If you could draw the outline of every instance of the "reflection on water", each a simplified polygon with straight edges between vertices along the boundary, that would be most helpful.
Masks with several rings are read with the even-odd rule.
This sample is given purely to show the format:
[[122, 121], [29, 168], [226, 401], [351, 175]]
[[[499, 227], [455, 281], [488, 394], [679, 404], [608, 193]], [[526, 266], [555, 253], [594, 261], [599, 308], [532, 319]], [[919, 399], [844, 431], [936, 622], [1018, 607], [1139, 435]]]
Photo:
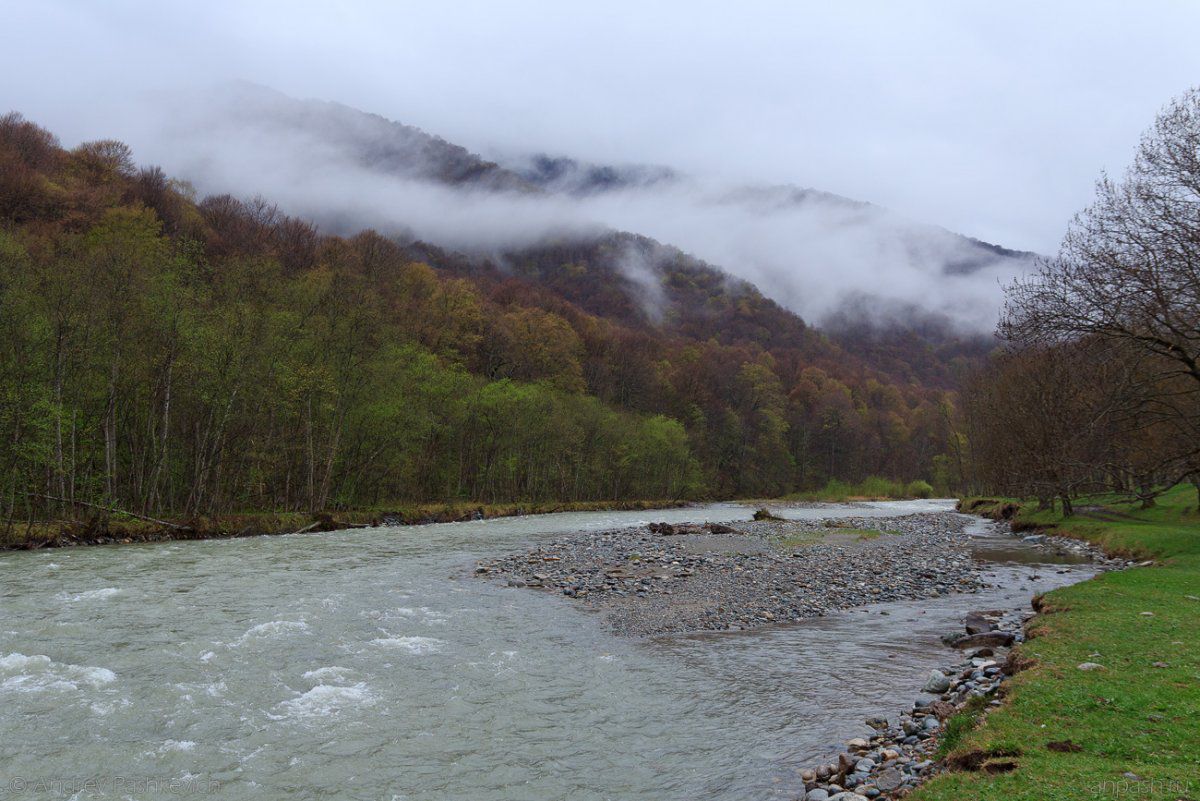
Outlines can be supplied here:
[[[1065, 566], [1066, 574], [1004, 561], [987, 567], [1003, 590], [908, 604], [888, 604], [760, 631], [630, 642], [607, 635], [598, 619], [556, 595], [503, 588], [466, 575], [473, 560], [565, 531], [598, 530], [653, 520], [677, 522], [749, 519], [749, 508], [723, 504], [666, 511], [569, 514], [329, 534], [18, 553], [0, 556], [0, 779], [116, 775], [217, 781], [215, 797], [233, 799], [724, 799], [794, 797], [797, 770], [865, 729], [863, 717], [892, 712], [911, 700], [924, 672], [948, 659], [937, 639], [971, 609], [1025, 604], [1033, 592], [1089, 575], [1090, 566]], [[944, 501], [784, 511], [789, 516], [864, 516], [948, 508]], [[77, 798], [165, 797], [102, 787]]]

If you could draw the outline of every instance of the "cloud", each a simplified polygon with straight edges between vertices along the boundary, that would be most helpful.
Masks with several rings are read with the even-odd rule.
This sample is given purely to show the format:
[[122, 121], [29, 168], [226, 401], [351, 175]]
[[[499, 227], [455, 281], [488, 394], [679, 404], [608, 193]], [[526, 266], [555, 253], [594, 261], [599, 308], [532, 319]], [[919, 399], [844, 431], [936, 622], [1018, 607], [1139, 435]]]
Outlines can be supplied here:
[[[719, 264], [810, 315], [830, 306], [842, 291], [871, 290], [935, 305], [968, 319], [996, 300], [995, 278], [932, 275], [919, 248], [901, 235], [906, 219], [924, 220], [1013, 248], [1052, 251], [1071, 214], [1087, 202], [1100, 169], [1119, 171], [1159, 106], [1200, 76], [1200, 52], [1190, 41], [1200, 22], [1200, 6], [1168, 2], [1019, 2], [1002, 6], [940, 2], [815, 5], [776, 1], [561, 4], [516, 0], [503, 8], [478, 0], [446, 5], [363, 2], [333, 6], [308, 0], [160, 5], [141, 0], [45, 0], [6, 9], [0, 102], [53, 129], [68, 143], [109, 136], [130, 141], [139, 157], [187, 174], [203, 187], [264, 195], [330, 218], [336, 213], [413, 227], [440, 241], [503, 247], [554, 231], [609, 225], [643, 232]], [[333, 99], [431, 130], [490, 157], [546, 152], [602, 163], [660, 163], [693, 177], [687, 182], [595, 197], [505, 198], [367, 174], [311, 141], [219, 141], [204, 125], [163, 135], [161, 115], [203, 85], [244, 78], [299, 96]], [[836, 206], [786, 210], [728, 198], [742, 186], [811, 186], [886, 206], [868, 220]]]

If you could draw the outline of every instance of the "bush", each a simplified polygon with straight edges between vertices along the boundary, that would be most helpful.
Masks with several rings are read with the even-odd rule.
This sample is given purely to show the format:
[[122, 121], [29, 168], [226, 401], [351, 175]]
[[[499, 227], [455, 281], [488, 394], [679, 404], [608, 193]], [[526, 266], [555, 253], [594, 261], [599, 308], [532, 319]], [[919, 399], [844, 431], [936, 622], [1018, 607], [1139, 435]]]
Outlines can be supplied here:
[[910, 497], [924, 499], [932, 498], [934, 493], [934, 487], [924, 480], [914, 480], [906, 486], [904, 494]]

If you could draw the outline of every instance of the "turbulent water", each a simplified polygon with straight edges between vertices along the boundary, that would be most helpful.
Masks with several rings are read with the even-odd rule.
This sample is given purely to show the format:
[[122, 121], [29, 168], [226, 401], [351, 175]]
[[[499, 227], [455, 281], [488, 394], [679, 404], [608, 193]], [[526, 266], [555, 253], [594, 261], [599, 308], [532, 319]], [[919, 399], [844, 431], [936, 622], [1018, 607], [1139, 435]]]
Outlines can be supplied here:
[[[865, 729], [863, 717], [894, 714], [912, 700], [926, 670], [952, 659], [937, 637], [957, 628], [965, 610], [1025, 604], [1033, 592], [1091, 575], [1090, 565], [1044, 567], [1012, 539], [981, 538], [981, 554], [992, 553], [989, 571], [1006, 589], [929, 601], [881, 605], [754, 632], [629, 641], [608, 635], [596, 616], [553, 594], [506, 588], [470, 575], [472, 562], [563, 532], [612, 528], [648, 521], [748, 520], [749, 509], [731, 504], [666, 511], [565, 514], [453, 524], [258, 538], [0, 554], [0, 798], [165, 798], [187, 793], [225, 799], [517, 799], [745, 799], [795, 796], [799, 770]], [[854, 516], [949, 509], [944, 501], [855, 505]], [[790, 510], [792, 517], [844, 516], [845, 506]]]

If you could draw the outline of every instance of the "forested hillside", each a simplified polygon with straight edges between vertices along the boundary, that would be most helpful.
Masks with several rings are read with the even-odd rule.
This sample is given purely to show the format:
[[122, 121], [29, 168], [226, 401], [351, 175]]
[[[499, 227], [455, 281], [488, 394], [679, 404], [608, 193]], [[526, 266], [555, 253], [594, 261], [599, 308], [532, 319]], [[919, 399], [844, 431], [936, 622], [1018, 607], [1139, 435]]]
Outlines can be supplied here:
[[67, 151], [45, 130], [12, 113], [0, 121], [0, 508], [6, 519], [45, 515], [79, 500], [134, 510], [191, 515], [230, 511], [350, 508], [407, 500], [571, 500], [769, 495], [869, 474], [945, 481], [957, 468], [957, 439], [952, 432], [954, 359], [972, 360], [972, 351], [947, 356], [918, 338], [915, 370], [898, 368], [893, 352], [879, 368], [809, 326], [749, 285], [651, 240], [617, 232], [581, 241], [555, 241], [488, 259], [455, 254], [423, 243], [391, 240], [371, 231], [334, 238], [264, 201], [201, 197], [154, 167], [139, 168], [127, 146], [102, 140]]

